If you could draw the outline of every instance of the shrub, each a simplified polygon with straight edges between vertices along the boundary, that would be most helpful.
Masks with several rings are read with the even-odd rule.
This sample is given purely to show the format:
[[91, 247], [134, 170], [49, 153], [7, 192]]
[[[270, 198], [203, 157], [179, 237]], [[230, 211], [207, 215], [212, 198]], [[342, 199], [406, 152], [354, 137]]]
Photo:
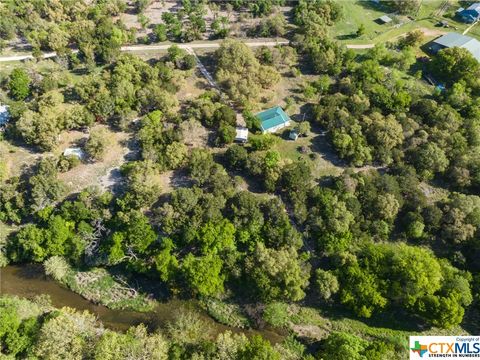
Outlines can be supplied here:
[[44, 262], [44, 266], [45, 272], [48, 276], [50, 276], [57, 281], [64, 283], [68, 276], [73, 274], [72, 268], [64, 258], [60, 256], [53, 256], [48, 259]]
[[209, 315], [219, 322], [226, 325], [239, 328], [246, 328], [250, 326], [248, 318], [244, 316], [240, 307], [236, 304], [227, 303], [213, 298], [205, 298], [201, 301]]
[[287, 327], [290, 321], [289, 309], [288, 311], [289, 305], [285, 303], [276, 302], [268, 304], [265, 309], [263, 314], [263, 318], [266, 322], [272, 326], [277, 327]]

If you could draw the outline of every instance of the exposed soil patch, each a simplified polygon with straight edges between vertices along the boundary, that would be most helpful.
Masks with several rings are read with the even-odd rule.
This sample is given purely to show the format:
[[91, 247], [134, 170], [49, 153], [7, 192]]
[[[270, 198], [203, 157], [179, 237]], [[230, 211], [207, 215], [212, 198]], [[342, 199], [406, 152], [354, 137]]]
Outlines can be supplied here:
[[[121, 164], [125, 161], [125, 157], [130, 151], [126, 143], [130, 134], [123, 132], [113, 132], [103, 125], [98, 125], [97, 128], [104, 127], [110, 140], [110, 144], [103, 160], [95, 162], [85, 162], [69, 171], [59, 175], [59, 178], [68, 186], [70, 191], [74, 192], [79, 191], [89, 186], [98, 186], [105, 190], [113, 190], [114, 185], [118, 183], [121, 179], [119, 171]], [[77, 131], [71, 131], [62, 135], [61, 141], [57, 151], [60, 155], [66, 147], [75, 145], [88, 137], [88, 135]]]

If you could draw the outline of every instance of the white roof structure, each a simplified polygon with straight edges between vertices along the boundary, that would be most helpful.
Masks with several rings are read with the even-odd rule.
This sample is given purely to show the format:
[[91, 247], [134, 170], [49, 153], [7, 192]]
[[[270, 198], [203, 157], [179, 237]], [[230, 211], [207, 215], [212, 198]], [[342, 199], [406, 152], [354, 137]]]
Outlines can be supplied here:
[[8, 122], [10, 118], [10, 114], [8, 110], [8, 106], [6, 105], [0, 105], [0, 126], [4, 125]]
[[63, 153], [64, 156], [75, 156], [80, 159], [83, 159], [85, 156], [85, 152], [80, 148], [66, 148]]
[[467, 8], [467, 10], [473, 10], [479, 12], [480, 12], [480, 3], [476, 2], [478, 3], [474, 3]]
[[246, 142], [248, 139], [248, 129], [245, 127], [236, 127], [236, 134], [235, 141], [242, 142]]
[[448, 48], [457, 47], [464, 48], [470, 52], [474, 58], [480, 61], [480, 42], [474, 38], [460, 34], [451, 32], [444, 35], [434, 40], [433, 43], [443, 48]]
[[296, 141], [298, 139], [299, 135], [297, 132], [298, 131], [292, 130], [291, 130], [289, 134], [289, 139]]
[[382, 15], [379, 19], [380, 21], [384, 23], [388, 23], [392, 21], [392, 18], [388, 17], [390, 16], [385, 15], [383, 17]]

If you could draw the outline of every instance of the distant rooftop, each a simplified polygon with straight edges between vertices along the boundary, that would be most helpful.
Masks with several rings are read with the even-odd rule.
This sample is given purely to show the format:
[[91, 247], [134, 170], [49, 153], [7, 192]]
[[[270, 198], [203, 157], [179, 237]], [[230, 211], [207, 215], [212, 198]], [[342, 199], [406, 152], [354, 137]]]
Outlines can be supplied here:
[[261, 127], [262, 131], [266, 131], [269, 129], [273, 128], [282, 124], [289, 123], [290, 119], [286, 113], [285, 113], [281, 107], [277, 106], [272, 108], [271, 108], [256, 114], [256, 116], [260, 119], [261, 123]]
[[480, 11], [480, 3], [474, 3], [468, 7], [467, 10], [473, 10]]
[[8, 110], [8, 106], [6, 105], [0, 105], [0, 126], [1, 126], [7, 123], [10, 117], [10, 114]]
[[458, 47], [467, 49], [479, 62], [480, 60], [480, 42], [477, 40], [471, 37], [451, 32], [453, 33], [448, 33], [444, 35], [439, 38], [434, 40], [434, 43], [446, 48]]
[[392, 21], [392, 18], [388, 17], [390, 16], [385, 15], [383, 17], [382, 15], [379, 19], [380, 21], [384, 23], [388, 23]]
[[474, 23], [475, 22], [479, 19], [480, 15], [480, 3], [475, 3], [471, 5], [466, 9], [461, 8], [457, 10], [457, 14], [462, 22], [470, 23]]

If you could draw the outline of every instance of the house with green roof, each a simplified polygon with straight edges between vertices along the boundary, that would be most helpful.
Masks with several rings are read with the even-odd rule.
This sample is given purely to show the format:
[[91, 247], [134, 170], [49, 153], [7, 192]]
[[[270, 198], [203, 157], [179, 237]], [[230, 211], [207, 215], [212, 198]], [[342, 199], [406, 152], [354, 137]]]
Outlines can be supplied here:
[[284, 112], [282, 108], [278, 106], [265, 110], [256, 114], [256, 117], [260, 120], [261, 124], [261, 129], [263, 133], [273, 133], [282, 128], [286, 127], [290, 125], [291, 121], [288, 115]]

